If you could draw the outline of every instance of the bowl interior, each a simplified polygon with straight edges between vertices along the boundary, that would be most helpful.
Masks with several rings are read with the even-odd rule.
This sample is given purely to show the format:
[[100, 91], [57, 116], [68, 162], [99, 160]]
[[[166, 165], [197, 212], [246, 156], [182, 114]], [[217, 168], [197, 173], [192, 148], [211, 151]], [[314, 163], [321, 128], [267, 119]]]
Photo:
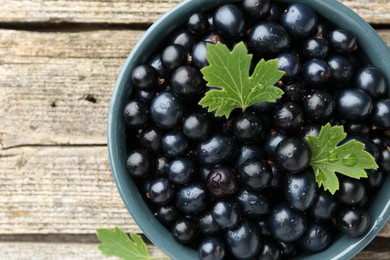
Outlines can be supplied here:
[[[131, 176], [127, 174], [125, 164], [127, 157], [125, 130], [122, 114], [126, 101], [131, 93], [130, 75], [134, 67], [140, 64], [161, 45], [161, 40], [169, 36], [169, 34], [187, 19], [192, 12], [206, 10], [227, 2], [236, 2], [236, 0], [187, 0], [178, 5], [167, 13], [151, 26], [136, 45], [127, 59], [119, 75], [112, 97], [109, 111], [108, 126], [108, 145], [111, 168], [119, 192], [129, 212], [148, 238], [165, 253], [174, 259], [198, 259], [197, 252], [194, 250], [179, 244], [175, 241], [168, 230], [159, 223], [147, 206]], [[363, 52], [364, 58], [370, 63], [381, 69], [385, 75], [388, 87], [390, 88], [390, 51], [387, 46], [371, 27], [352, 11], [335, 0], [314, 0], [310, 1], [302, 0], [280, 0], [280, 2], [289, 3], [293, 2], [307, 4], [317, 11], [323, 17], [339, 27], [348, 29], [356, 35]], [[390, 217], [390, 189], [381, 188], [368, 211], [371, 218], [371, 226], [365, 236], [357, 238], [342, 236], [325, 251], [310, 256], [311, 259], [344, 259], [352, 257], [364, 248], [384, 226]], [[390, 178], [386, 178], [384, 186], [390, 187]], [[304, 260], [310, 258], [303, 255]]]

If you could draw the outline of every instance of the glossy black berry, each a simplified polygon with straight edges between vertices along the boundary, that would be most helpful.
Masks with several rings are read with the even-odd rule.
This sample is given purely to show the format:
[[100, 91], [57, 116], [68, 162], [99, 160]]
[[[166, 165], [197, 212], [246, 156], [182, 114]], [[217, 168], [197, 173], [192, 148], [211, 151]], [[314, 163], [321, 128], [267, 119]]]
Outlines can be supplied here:
[[203, 240], [200, 245], [198, 249], [198, 253], [200, 260], [221, 260], [225, 258], [226, 252], [225, 246], [222, 240], [221, 240], [217, 238], [208, 238], [204, 240]]
[[189, 147], [189, 143], [187, 139], [182, 132], [177, 131], [175, 132], [170, 132], [165, 135], [162, 139], [162, 149], [164, 153], [167, 157], [176, 157], [185, 155], [188, 151]]
[[384, 173], [389, 174], [390, 172], [390, 147], [385, 147], [380, 150], [379, 159], [379, 165], [383, 171]]
[[290, 38], [288, 34], [284, 28], [278, 24], [274, 22], [263, 22], [254, 26], [248, 36], [248, 41], [247, 45], [249, 50], [257, 56], [267, 58], [275, 58], [278, 54], [283, 52], [287, 50], [290, 46]]
[[149, 110], [145, 102], [135, 99], [131, 99], [126, 105], [123, 112], [125, 122], [128, 127], [133, 128], [142, 128], [148, 126], [150, 122], [150, 119]]
[[169, 92], [163, 92], [153, 99], [150, 109], [150, 114], [153, 121], [158, 127], [165, 129], [171, 129], [178, 125], [179, 122], [182, 118], [183, 112], [184, 114], [184, 109], [180, 99], [174, 94]]
[[223, 38], [222, 35], [216, 32], [211, 32], [207, 34], [202, 38], [202, 41], [206, 41], [204, 42], [209, 43], [215, 44], [221, 42], [223, 42]]
[[246, 190], [240, 190], [237, 194], [235, 199], [239, 206], [241, 210], [243, 216], [250, 217], [248, 218], [258, 219], [265, 215], [269, 213], [270, 209], [270, 204], [267, 198], [266, 197], [252, 191]]
[[251, 159], [259, 159], [263, 158], [263, 154], [264, 155], [262, 147], [255, 145], [242, 145], [239, 149], [237, 154], [235, 167], [237, 170], [247, 161]]
[[240, 9], [235, 5], [231, 4], [227, 4], [221, 6], [215, 11], [213, 19], [213, 25], [217, 31], [224, 37], [230, 39], [235, 39], [240, 37], [243, 35], [245, 22], [244, 17]]
[[173, 45], [168, 45], [162, 52], [161, 57], [161, 61], [164, 67], [169, 71], [173, 71], [180, 67], [185, 65], [188, 61], [188, 57], [186, 49], [183, 46], [175, 44], [171, 44]]
[[159, 83], [159, 74], [156, 69], [149, 65], [140, 65], [135, 68], [132, 73], [132, 82], [134, 85], [136, 87], [143, 90], [147, 90], [149, 91], [154, 89]]
[[172, 226], [175, 221], [176, 221], [180, 214], [176, 207], [171, 205], [164, 205], [159, 207], [155, 210], [154, 215], [161, 223], [168, 227]]
[[265, 129], [263, 121], [255, 115], [250, 113], [240, 113], [234, 118], [233, 123], [233, 133], [236, 138], [242, 143], [257, 143], [261, 141], [264, 137], [265, 133]]
[[242, 4], [244, 12], [248, 15], [253, 19], [260, 19], [266, 17], [269, 13], [271, 6], [271, 1], [269, 0], [244, 0]]
[[165, 205], [169, 203], [174, 198], [175, 194], [175, 192], [173, 184], [166, 178], [158, 178], [153, 180], [150, 185], [149, 190], [150, 200], [155, 204], [161, 205]]
[[329, 44], [325, 37], [319, 36], [315, 36], [307, 39], [304, 43], [302, 49], [302, 53], [304, 58], [307, 59], [312, 59], [314, 58], [323, 59], [328, 55], [329, 51]]
[[328, 36], [328, 40], [331, 48], [334, 53], [342, 54], [346, 54], [350, 53], [354, 51], [358, 48], [357, 41], [356, 37], [350, 31], [343, 29], [337, 29], [332, 31], [331, 31]]
[[317, 252], [321, 251], [325, 249], [331, 244], [332, 240], [332, 233], [329, 227], [322, 223], [313, 223], [309, 225], [308, 226], [306, 231], [304, 234], [301, 238], [302, 241], [301, 244], [304, 250], [311, 252]]
[[351, 122], [344, 124], [344, 126], [345, 131], [349, 134], [356, 135], [368, 136], [371, 132], [371, 129], [369, 124], [366, 122]]
[[321, 129], [321, 125], [316, 123], [310, 123], [303, 126], [301, 133], [301, 137], [303, 137], [306, 141], [308, 136], [313, 136], [317, 137], [319, 134]]
[[[161, 76], [165, 78], [167, 76], [167, 72], [163, 65], [162, 66], [161, 58], [161, 54], [159, 53], [154, 55], [148, 60], [147, 64], [153, 67], [159, 74]], [[158, 83], [160, 83], [159, 81]]]
[[322, 122], [326, 122], [330, 119], [334, 112], [335, 108], [335, 103], [330, 93], [324, 90], [315, 90], [310, 93], [304, 98], [303, 103], [303, 110], [305, 114], [306, 118], [310, 119], [311, 121], [320, 123]]
[[310, 148], [306, 142], [302, 139], [295, 137], [288, 137], [279, 144], [276, 150], [276, 161], [281, 168], [286, 171], [290, 173], [295, 173], [303, 171], [309, 164], [311, 157], [311, 152]]
[[339, 86], [344, 86], [348, 87], [354, 72], [353, 67], [351, 63], [347, 57], [339, 55], [332, 55], [326, 59], [332, 74], [330, 80], [331, 82], [336, 84]]
[[206, 164], [215, 165], [225, 161], [229, 160], [235, 151], [235, 143], [234, 139], [230, 136], [225, 134], [215, 134], [210, 137], [204, 141], [200, 142], [197, 149], [198, 158], [201, 163]]
[[390, 99], [386, 98], [388, 99], [381, 99], [375, 102], [374, 105], [373, 111], [371, 117], [371, 119], [374, 125], [381, 129], [386, 131], [390, 129]]
[[180, 218], [174, 223], [172, 227], [171, 232], [175, 240], [182, 244], [189, 244], [193, 243], [196, 239], [198, 234], [197, 229], [196, 223], [192, 220], [188, 218]]
[[365, 186], [367, 189], [372, 191], [375, 190], [379, 189], [382, 185], [385, 179], [385, 174], [380, 170], [367, 170], [367, 175], [368, 175], [367, 179], [363, 180], [365, 181]]
[[196, 173], [195, 165], [194, 165], [193, 161], [188, 158], [184, 157], [180, 158], [177, 158], [170, 162], [169, 166], [168, 167], [168, 178], [175, 184], [179, 185], [183, 185], [188, 183], [195, 177]]
[[[283, 178], [284, 177], [286, 173], [278, 167], [274, 162], [271, 166], [272, 177], [271, 179], [270, 186], [270, 190], [273, 191], [281, 191]], [[281, 196], [282, 198], [282, 193], [279, 194], [271, 193], [271, 195], [277, 195], [273, 197], [276, 197], [278, 200]]]
[[198, 220], [198, 226], [201, 232], [206, 235], [213, 235], [218, 234], [221, 230], [221, 229], [217, 222], [213, 219], [211, 211], [207, 211], [201, 215]]
[[251, 159], [243, 163], [239, 169], [238, 172], [240, 178], [240, 182], [245, 186], [252, 190], [259, 191], [269, 187], [272, 177], [272, 173], [270, 167], [264, 160], [260, 159]]
[[231, 229], [237, 226], [240, 220], [240, 211], [239, 207], [236, 202], [228, 201], [218, 201], [212, 208], [211, 213], [214, 220], [222, 229]]
[[316, 14], [309, 6], [301, 4], [293, 4], [288, 6], [286, 11], [282, 15], [280, 19], [280, 23], [293, 38], [300, 39], [304, 38], [315, 32], [317, 25], [317, 21], [318, 19]]
[[187, 22], [187, 28], [188, 30], [196, 35], [200, 35], [204, 33], [208, 30], [209, 26], [208, 18], [206, 14], [202, 13], [193, 13], [189, 18]]
[[307, 84], [315, 86], [321, 86], [327, 83], [329, 80], [331, 76], [331, 70], [329, 66], [324, 60], [315, 58], [316, 59], [311, 59], [304, 63], [302, 68], [302, 72], [304, 79], [305, 80]]
[[130, 153], [126, 161], [126, 166], [127, 172], [133, 176], [134, 177], [145, 177], [151, 174], [151, 170], [153, 169], [153, 160], [151, 156], [147, 151], [139, 149], [140, 150], [135, 150]]
[[336, 197], [332, 195], [329, 191], [324, 191], [323, 189], [319, 189], [319, 193], [312, 207], [311, 207], [309, 211], [311, 215], [315, 220], [322, 221], [329, 220], [334, 217], [338, 206], [338, 202], [336, 201]]
[[301, 212], [292, 209], [287, 203], [283, 202], [277, 205], [273, 208], [271, 212], [268, 216], [268, 225], [271, 233], [274, 238], [281, 241], [288, 242], [292, 242], [298, 240], [304, 233], [307, 227], [307, 221], [306, 216]]
[[271, 111], [277, 106], [277, 102], [258, 102], [252, 105], [248, 108], [248, 111], [252, 111], [260, 113], [266, 113]]
[[364, 91], [371, 96], [374, 100], [385, 97], [387, 93], [386, 83], [382, 72], [378, 68], [371, 66], [366, 65], [357, 71], [354, 78], [353, 86]]
[[315, 176], [314, 172], [311, 170], [307, 170], [296, 174], [290, 174], [285, 176], [283, 185], [283, 189], [285, 197], [289, 203], [292, 208], [302, 211], [305, 211], [311, 207], [314, 203], [317, 197], [318, 191], [318, 187]]
[[340, 182], [340, 186], [338, 190], [335, 194], [338, 199], [345, 204], [350, 205], [356, 205], [362, 202], [366, 195], [366, 190], [363, 182], [357, 179], [347, 178], [343, 178]]
[[209, 135], [211, 131], [211, 123], [209, 118], [203, 114], [201, 113], [194, 113], [187, 116], [183, 119], [182, 126], [182, 131], [187, 138], [194, 140], [202, 140], [206, 139]]
[[364, 120], [371, 112], [373, 108], [373, 102], [370, 96], [363, 91], [359, 89], [343, 89], [345, 90], [340, 90], [335, 99], [336, 104], [337, 114], [340, 119], [353, 122], [360, 121]]
[[232, 196], [238, 191], [239, 185], [236, 172], [232, 168], [225, 166], [216, 166], [208, 176], [206, 181], [206, 185], [209, 193], [215, 197], [219, 198]]
[[257, 256], [256, 260], [281, 260], [282, 258], [281, 250], [280, 250], [278, 246], [274, 241], [267, 239], [266, 241], [265, 239], [258, 255]]
[[267, 155], [271, 158], [275, 158], [276, 156], [275, 152], [277, 147], [287, 136], [286, 134], [281, 131], [270, 130], [272, 131], [267, 135], [266, 136], [263, 145], [265, 151]]
[[146, 91], [139, 89], [134, 89], [134, 97], [143, 101], [147, 104], [151, 104], [150, 103], [153, 99], [155, 97], [156, 93], [155, 91]]
[[195, 43], [195, 38], [193, 34], [189, 31], [186, 29], [183, 29], [176, 31], [173, 35], [171, 39], [171, 44], [175, 44], [183, 46], [187, 51], [191, 51]]
[[163, 134], [161, 130], [156, 127], [153, 127], [145, 129], [141, 132], [139, 139], [139, 143], [141, 147], [150, 151], [154, 153], [159, 153], [161, 150], [161, 143]]
[[202, 74], [201, 75], [200, 71], [191, 66], [183, 66], [177, 69], [172, 75], [171, 83], [173, 91], [179, 95], [187, 98], [197, 96], [202, 92], [205, 85]]
[[256, 256], [260, 249], [262, 245], [262, 241], [255, 224], [244, 219], [237, 227], [226, 232], [225, 237], [226, 245], [229, 250], [236, 259], [251, 259]]
[[156, 158], [155, 169], [154, 175], [160, 177], [166, 177], [168, 172], [169, 159], [166, 157], [162, 155], [161, 155]]
[[284, 100], [288, 101], [297, 102], [301, 102], [306, 95], [308, 90], [305, 84], [299, 83], [293, 83], [282, 87], [284, 92], [283, 96]]
[[175, 200], [175, 204], [178, 209], [182, 212], [186, 214], [197, 214], [203, 211], [206, 207], [208, 202], [207, 199], [207, 194], [206, 189], [203, 184], [199, 183], [193, 183], [186, 186], [182, 187], [178, 189]]
[[285, 7], [279, 3], [275, 2], [272, 2], [270, 8], [268, 16], [267, 15], [266, 20], [271, 21], [273, 21], [278, 22], [285, 9]]
[[265, 218], [260, 218], [262, 219], [257, 220], [257, 227], [259, 231], [259, 234], [263, 237], [271, 237], [271, 234], [268, 228], [268, 226]]
[[285, 102], [287, 103], [283, 103], [276, 108], [273, 115], [273, 122], [276, 128], [286, 132], [288, 133], [292, 133], [297, 132], [299, 131], [304, 121], [302, 108], [301, 107], [298, 103], [294, 102]]
[[289, 78], [296, 77], [300, 71], [301, 67], [301, 64], [299, 56], [295, 54], [287, 52], [285, 52], [278, 55], [278, 69], [284, 71], [285, 73], [284, 78]]
[[205, 41], [201, 41], [197, 43], [192, 50], [192, 63], [197, 69], [201, 69], [209, 64], [206, 56], [207, 50], [207, 42]]
[[345, 234], [352, 237], [358, 237], [364, 234], [368, 230], [370, 222], [370, 218], [368, 214], [364, 209], [351, 207], [344, 207], [336, 214], [336, 224], [337, 228], [341, 230]]
[[388, 140], [387, 136], [379, 130], [376, 130], [371, 133], [371, 132], [372, 131], [368, 132], [372, 134], [370, 136], [371, 141], [379, 148], [377, 149], [379, 149], [383, 147], [388, 146], [390, 145], [390, 139]]
[[276, 242], [280, 249], [283, 259], [291, 259], [295, 257], [298, 253], [299, 251], [296, 244], [292, 242], [285, 242], [278, 240]]

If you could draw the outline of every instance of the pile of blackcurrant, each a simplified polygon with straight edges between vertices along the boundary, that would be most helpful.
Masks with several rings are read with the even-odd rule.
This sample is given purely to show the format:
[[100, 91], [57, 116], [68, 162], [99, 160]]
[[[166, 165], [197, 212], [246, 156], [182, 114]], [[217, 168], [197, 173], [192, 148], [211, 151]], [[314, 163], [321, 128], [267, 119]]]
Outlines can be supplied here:
[[[200, 259], [288, 259], [303, 253], [325, 250], [340, 233], [355, 237], [363, 235], [369, 227], [370, 221], [366, 208], [390, 171], [390, 101], [383, 73], [362, 57], [356, 37], [349, 30], [333, 27], [307, 6], [300, 4], [283, 5], [266, 0], [244, 0], [234, 4], [225, 4], [207, 12], [195, 13], [165, 41], [163, 46], [132, 71], [130, 99], [124, 109], [128, 150], [127, 170], [136, 180], [140, 190], [157, 219], [170, 230], [175, 240], [198, 250]], [[262, 59], [278, 58], [278, 67], [286, 73], [276, 85], [285, 92], [277, 102], [263, 102], [255, 104], [244, 111], [236, 108], [228, 119], [216, 116], [197, 104], [209, 89], [200, 70], [209, 64], [206, 55], [208, 44], [223, 43], [232, 48], [242, 40], [253, 55], [253, 67]], [[318, 187], [312, 168], [307, 165], [312, 152], [305, 140], [308, 135], [318, 136], [321, 127], [328, 122], [332, 125], [342, 125], [348, 135], [347, 140], [355, 139], [365, 144], [365, 149], [373, 156], [380, 168], [368, 172], [368, 178], [358, 180], [339, 176], [340, 188], [334, 195]]]

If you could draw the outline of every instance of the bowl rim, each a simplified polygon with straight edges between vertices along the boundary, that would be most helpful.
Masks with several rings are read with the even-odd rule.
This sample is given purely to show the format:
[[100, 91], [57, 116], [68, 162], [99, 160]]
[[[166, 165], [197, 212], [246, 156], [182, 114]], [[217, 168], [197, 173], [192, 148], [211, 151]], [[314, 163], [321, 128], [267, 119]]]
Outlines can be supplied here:
[[[160, 18], [144, 33], [130, 53], [121, 69], [114, 88], [109, 108], [107, 135], [109, 159], [112, 172], [117, 188], [122, 199], [131, 216], [149, 240], [165, 253], [174, 259], [180, 259], [184, 256], [188, 259], [198, 259], [196, 251], [177, 243], [172, 246], [173, 239], [169, 232], [153, 216], [150, 210], [145, 211], [146, 204], [138, 190], [132, 191], [136, 188], [132, 179], [127, 175], [123, 159], [126, 152], [125, 143], [123, 138], [125, 129], [122, 118], [122, 110], [124, 106], [124, 97], [129, 95], [131, 91], [129, 84], [129, 75], [131, 64], [135, 59], [139, 62], [143, 59], [142, 54], [151, 46], [157, 47], [156, 43], [151, 42], [162, 37], [156, 33], [162, 30], [167, 30], [165, 34], [169, 34], [167, 28], [181, 24], [177, 21], [184, 21], [183, 14], [203, 10], [206, 4], [208, 9], [229, 2], [238, 2], [238, 0], [187, 0], [178, 4]], [[310, 0], [279, 0], [275, 2], [289, 3], [293, 2], [307, 4], [323, 17], [330, 21], [337, 20], [338, 27], [340, 22], [345, 23], [346, 28], [356, 35], [361, 46], [372, 46], [367, 56], [371, 57], [375, 55], [382, 58], [371, 60], [372, 64], [381, 69], [385, 75], [386, 68], [390, 67], [390, 51], [388, 47], [371, 26], [350, 9], [336, 0]], [[381, 210], [377, 209], [375, 213], [378, 217], [364, 236], [357, 238], [342, 236], [339, 244], [333, 243], [327, 250], [311, 255], [320, 259], [341, 259], [350, 258], [357, 254], [374, 239], [377, 234], [384, 226], [390, 218], [390, 201], [386, 202]], [[390, 189], [381, 189], [375, 197], [384, 196], [390, 199]], [[386, 74], [387, 86], [390, 90], [390, 73]]]

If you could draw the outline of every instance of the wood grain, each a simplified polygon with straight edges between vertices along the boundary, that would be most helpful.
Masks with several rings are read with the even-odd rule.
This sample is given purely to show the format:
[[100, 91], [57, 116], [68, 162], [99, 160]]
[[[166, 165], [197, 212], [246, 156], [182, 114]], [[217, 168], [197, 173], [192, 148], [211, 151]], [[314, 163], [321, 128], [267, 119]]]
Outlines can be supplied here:
[[[27, 260], [34, 259], [45, 260], [58, 259], [59, 257], [64, 260], [85, 259], [83, 260], [113, 259], [117, 258], [110, 258], [101, 254], [98, 248], [98, 244], [90, 243], [51, 243], [17, 242], [0, 242], [0, 253], [1, 251], [0, 259], [9, 260], [15, 259], [20, 260]], [[386, 250], [388, 248], [381, 248], [385, 251], [383, 251], [370, 247], [368, 247], [352, 259], [357, 260], [365, 260], [369, 259], [382, 260], [389, 259], [389, 254]], [[156, 257], [164, 254], [156, 247], [152, 245], [148, 245], [148, 248], [151, 255]], [[162, 258], [154, 258], [157, 260], [164, 259]], [[375, 239], [373, 243], [378, 243]]]
[[115, 226], [123, 227], [125, 231], [141, 232], [138, 227], [131, 218], [120, 198], [110, 171], [106, 147], [23, 147], [0, 151], [0, 234], [47, 234], [54, 233], [77, 234], [94, 234], [97, 227], [105, 227], [111, 228]]
[[3, 149], [20, 145], [51, 144], [106, 144], [106, 121], [111, 94], [114, 87], [116, 78], [126, 57], [143, 32], [130, 30], [104, 31], [91, 31], [79, 33], [43, 33], [7, 30], [0, 30], [0, 118], [4, 118], [0, 127], [0, 143]]
[[[72, 0], [61, 0], [63, 1], [51, 0], [40, 1], [32, 0], [8, 0], [2, 2], [2, 6], [0, 9], [0, 23], [59, 23], [63, 22], [124, 24], [143, 23], [152, 23], [167, 11], [181, 1], [179, 0], [152, 0], [147, 1], [139, 0], [90, 0], [86, 1]], [[368, 22], [376, 24], [390, 24], [390, 2], [386, 0], [341, 0], [341, 2], [352, 9], [364, 18]]]
[[[0, 242], [0, 260], [32, 260], [30, 259], [39, 260], [57, 260], [55, 259], [68, 260], [81, 259], [86, 260], [111, 259], [113, 260], [118, 258], [102, 255], [98, 249], [98, 244], [63, 243], [44, 243], [22, 242]], [[156, 258], [164, 254], [155, 246], [149, 245], [148, 247], [151, 255], [157, 257], [153, 259], [159, 260], [163, 258]]]
[[[110, 97], [115, 84], [115, 80], [126, 57], [143, 32], [131, 30], [105, 30], [81, 32], [65, 32], [61, 33], [18, 31], [12, 30], [0, 30], [0, 118], [5, 118], [0, 125], [0, 144], [3, 149], [26, 145], [59, 145], [106, 144], [106, 121]], [[390, 46], [390, 30], [378, 30], [381, 35]], [[92, 96], [97, 102], [92, 102], [85, 100]]]

